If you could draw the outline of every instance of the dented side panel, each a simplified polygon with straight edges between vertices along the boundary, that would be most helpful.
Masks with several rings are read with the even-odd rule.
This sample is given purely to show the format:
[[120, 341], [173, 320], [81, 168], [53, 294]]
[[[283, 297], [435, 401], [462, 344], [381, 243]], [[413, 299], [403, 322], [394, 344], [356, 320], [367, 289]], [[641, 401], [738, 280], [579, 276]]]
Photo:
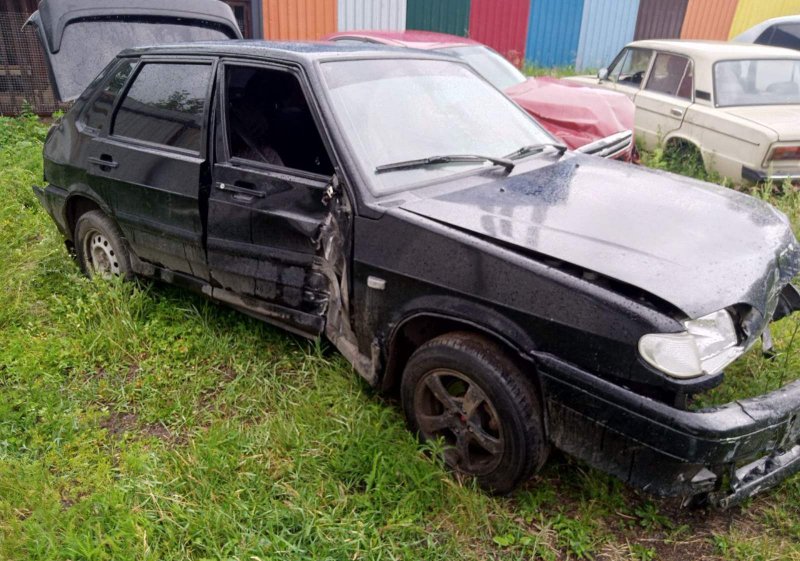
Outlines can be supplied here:
[[329, 211], [321, 201], [325, 186], [324, 182], [308, 180], [271, 171], [218, 163], [214, 168], [214, 178], [208, 205], [207, 252], [212, 281], [233, 292], [319, 315], [324, 314], [328, 291], [325, 280], [316, 269], [317, 255], [316, 236]]

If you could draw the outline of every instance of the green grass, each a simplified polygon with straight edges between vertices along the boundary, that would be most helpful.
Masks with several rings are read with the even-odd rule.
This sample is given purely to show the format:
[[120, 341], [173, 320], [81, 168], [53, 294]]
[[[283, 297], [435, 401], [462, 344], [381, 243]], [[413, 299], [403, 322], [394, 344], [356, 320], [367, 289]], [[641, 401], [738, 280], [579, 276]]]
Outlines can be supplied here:
[[543, 76], [560, 78], [565, 77], [579, 75], [596, 75], [596, 70], [589, 69], [579, 72], [576, 70], [574, 66], [544, 67], [526, 63], [522, 70], [525, 75], [535, 77], [539, 77]]
[[[406, 430], [397, 404], [370, 391], [338, 354], [185, 292], [161, 284], [92, 282], [82, 277], [64, 249], [61, 238], [29, 189], [41, 180], [41, 145], [46, 128], [33, 117], [0, 120], [0, 411], [0, 560], [29, 560], [324, 559], [660, 559], [665, 558], [800, 559], [800, 479], [796, 478], [729, 513], [680, 510], [674, 501], [660, 501], [631, 490], [615, 480], [557, 455], [524, 489], [508, 498], [490, 497], [451, 477]], [[793, 193], [778, 197], [762, 194], [799, 217]], [[780, 360], [766, 367], [772, 376], [780, 376]], [[761, 390], [762, 378], [751, 378], [749, 389]]]

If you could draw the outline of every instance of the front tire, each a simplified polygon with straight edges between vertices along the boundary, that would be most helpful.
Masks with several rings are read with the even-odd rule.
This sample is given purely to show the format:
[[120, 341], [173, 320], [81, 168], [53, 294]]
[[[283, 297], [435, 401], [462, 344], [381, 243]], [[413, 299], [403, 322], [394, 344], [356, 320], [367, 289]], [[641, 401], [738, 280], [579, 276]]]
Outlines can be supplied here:
[[75, 245], [77, 258], [82, 271], [90, 278], [97, 276], [108, 278], [119, 276], [129, 280], [133, 275], [130, 260], [130, 254], [126, 243], [120, 230], [113, 220], [101, 211], [95, 210], [82, 214], [75, 225]]
[[445, 445], [444, 460], [449, 467], [459, 473], [476, 478], [481, 487], [491, 492], [501, 494], [509, 492], [522, 483], [545, 463], [549, 450], [544, 433], [540, 403], [536, 389], [498, 344], [470, 333], [457, 332], [440, 336], [421, 346], [411, 357], [404, 371], [401, 386], [402, 405], [410, 426], [423, 440], [442, 439]]

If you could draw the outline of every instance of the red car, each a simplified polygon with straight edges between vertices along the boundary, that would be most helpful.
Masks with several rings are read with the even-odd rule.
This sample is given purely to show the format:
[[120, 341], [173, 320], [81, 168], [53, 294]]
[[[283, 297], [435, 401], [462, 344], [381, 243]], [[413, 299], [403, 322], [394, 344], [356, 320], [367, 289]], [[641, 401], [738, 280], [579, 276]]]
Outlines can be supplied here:
[[350, 31], [332, 34], [324, 38], [330, 41], [367, 42], [444, 52], [463, 59], [488, 81], [501, 90], [533, 116], [541, 125], [572, 149], [605, 157], [630, 161], [634, 159], [635, 149], [633, 142], [634, 114], [635, 105], [625, 95], [590, 87], [551, 77], [528, 78], [513, 65], [491, 48], [468, 38], [427, 31]]

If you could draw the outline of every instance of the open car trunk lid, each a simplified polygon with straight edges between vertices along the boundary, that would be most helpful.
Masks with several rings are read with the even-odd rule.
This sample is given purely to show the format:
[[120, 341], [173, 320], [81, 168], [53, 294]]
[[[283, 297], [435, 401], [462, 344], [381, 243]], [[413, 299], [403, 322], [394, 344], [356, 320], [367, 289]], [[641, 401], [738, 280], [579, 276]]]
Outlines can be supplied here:
[[58, 100], [69, 101], [77, 98], [105, 66], [122, 50], [135, 47], [181, 42], [236, 39], [242, 38], [231, 8], [218, 0], [85, 0], [42, 0], [25, 25], [34, 25], [44, 50], [51, 82]]

